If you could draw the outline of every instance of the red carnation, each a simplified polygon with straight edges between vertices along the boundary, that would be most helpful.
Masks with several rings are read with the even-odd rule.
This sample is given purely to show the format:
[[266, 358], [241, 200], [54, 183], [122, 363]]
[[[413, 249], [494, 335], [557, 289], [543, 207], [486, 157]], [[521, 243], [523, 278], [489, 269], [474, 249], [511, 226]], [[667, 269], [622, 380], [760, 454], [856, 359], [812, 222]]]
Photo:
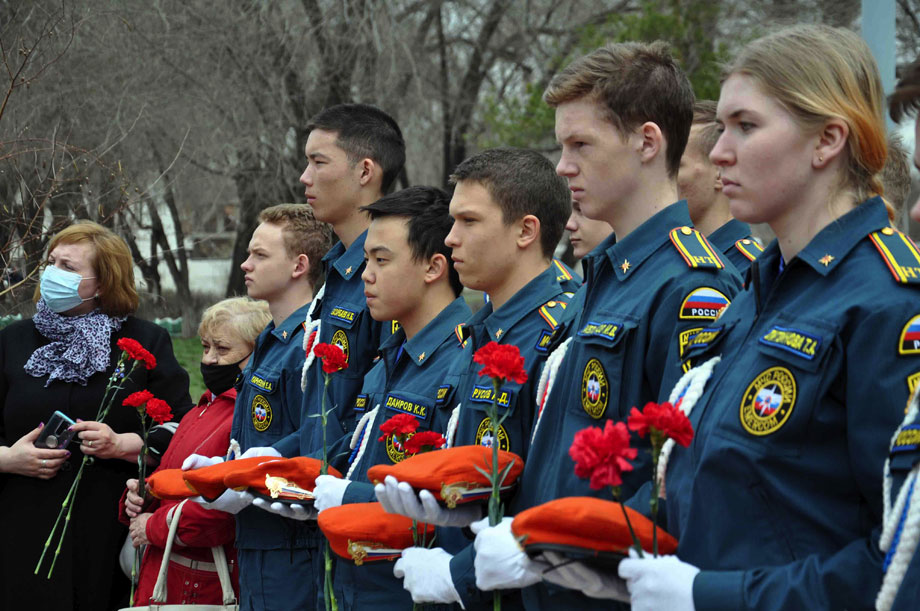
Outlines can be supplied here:
[[640, 437], [644, 437], [651, 432], [653, 438], [657, 434], [661, 435], [660, 443], [669, 438], [684, 447], [689, 446], [694, 434], [692, 426], [687, 416], [679, 409], [668, 402], [659, 404], [649, 401], [641, 411], [633, 407], [627, 422], [629, 430], [635, 431]]
[[170, 406], [164, 401], [154, 397], [152, 397], [147, 401], [146, 408], [147, 415], [153, 420], [159, 424], [162, 424], [171, 420], [172, 420], [172, 414]]
[[385, 441], [388, 436], [398, 436], [407, 435], [416, 431], [418, 427], [418, 420], [413, 416], [405, 413], [393, 416], [380, 425], [380, 429], [383, 434], [378, 441]]
[[119, 338], [116, 343], [117, 347], [126, 353], [131, 359], [143, 362], [146, 369], [151, 370], [156, 367], [156, 360], [153, 354], [146, 350], [140, 343], [133, 339], [129, 338]]
[[434, 431], [421, 431], [410, 436], [403, 445], [404, 452], [408, 456], [439, 449], [446, 444], [446, 440], [441, 434]]
[[478, 375], [503, 380], [501, 381], [511, 380], [522, 385], [528, 378], [527, 373], [524, 369], [524, 360], [517, 346], [509, 344], [505, 345], [492, 341], [475, 352], [473, 361], [484, 366]]
[[599, 490], [607, 486], [617, 487], [622, 484], [621, 472], [633, 470], [629, 460], [636, 458], [637, 450], [629, 446], [630, 438], [626, 425], [621, 422], [615, 424], [608, 420], [603, 430], [598, 427], [589, 427], [577, 432], [568, 453], [576, 463], [575, 474], [581, 478], [590, 478], [590, 489]]
[[328, 343], [319, 343], [313, 349], [314, 355], [322, 361], [322, 368], [324, 373], [330, 374], [347, 368], [347, 358], [342, 348], [337, 345]]
[[140, 408], [150, 400], [154, 398], [154, 395], [147, 390], [141, 390], [143, 391], [138, 391], [131, 394], [126, 397], [123, 402], [123, 406], [136, 408]]

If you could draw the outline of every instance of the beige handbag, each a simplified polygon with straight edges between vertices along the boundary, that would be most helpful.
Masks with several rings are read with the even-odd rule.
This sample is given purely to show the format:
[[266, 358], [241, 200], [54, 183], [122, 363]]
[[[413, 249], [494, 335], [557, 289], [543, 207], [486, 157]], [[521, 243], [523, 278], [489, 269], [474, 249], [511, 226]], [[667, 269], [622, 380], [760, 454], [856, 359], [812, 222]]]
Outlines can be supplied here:
[[239, 605], [233, 590], [228, 564], [224, 550], [222, 546], [216, 546], [211, 548], [214, 557], [214, 561], [222, 589], [223, 604], [164, 604], [167, 597], [167, 576], [171, 553], [177, 531], [182, 509], [187, 499], [179, 504], [174, 511], [160, 568], [151, 599], [150, 605], [134, 606], [122, 609], [119, 611], [239, 611]]

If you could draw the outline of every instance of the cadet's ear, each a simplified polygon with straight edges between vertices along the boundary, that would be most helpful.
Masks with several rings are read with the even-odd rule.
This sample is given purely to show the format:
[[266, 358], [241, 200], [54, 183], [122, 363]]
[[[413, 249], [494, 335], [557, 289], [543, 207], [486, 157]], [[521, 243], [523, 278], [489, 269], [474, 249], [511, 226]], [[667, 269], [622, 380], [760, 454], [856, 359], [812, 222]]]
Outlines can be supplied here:
[[311, 268], [311, 264], [309, 258], [306, 254], [301, 253], [296, 257], [294, 268], [290, 276], [294, 279], [299, 279], [308, 275]]
[[648, 163], [652, 161], [660, 154], [664, 152], [665, 142], [663, 135], [660, 128], [656, 123], [650, 121], [644, 123], [634, 132], [636, 137], [637, 149], [642, 163]]
[[818, 140], [813, 157], [813, 167], [817, 169], [822, 168], [830, 164], [832, 160], [840, 156], [846, 147], [849, 133], [849, 127], [846, 122], [838, 118], [832, 118], [827, 121], [824, 127], [818, 135]]
[[382, 169], [372, 158], [364, 158], [355, 165], [355, 168], [358, 173], [358, 179], [361, 186], [365, 187], [374, 182], [379, 186], [382, 182]]
[[426, 284], [431, 284], [443, 277], [447, 277], [448, 267], [448, 263], [446, 257], [440, 253], [436, 253], [429, 259], [427, 268], [425, 274], [424, 280]]
[[518, 221], [519, 226], [518, 235], [516, 242], [519, 248], [524, 249], [529, 247], [534, 241], [539, 242], [541, 226], [539, 218], [534, 215], [527, 214]]

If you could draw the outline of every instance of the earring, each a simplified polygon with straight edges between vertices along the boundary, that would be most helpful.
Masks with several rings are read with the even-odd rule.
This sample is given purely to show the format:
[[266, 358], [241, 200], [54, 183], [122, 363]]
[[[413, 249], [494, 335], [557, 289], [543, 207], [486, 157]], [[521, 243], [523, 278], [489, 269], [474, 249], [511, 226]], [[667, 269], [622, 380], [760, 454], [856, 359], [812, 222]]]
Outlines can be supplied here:
[[823, 155], [819, 155], [818, 159], [819, 163], [822, 162], [823, 162]]

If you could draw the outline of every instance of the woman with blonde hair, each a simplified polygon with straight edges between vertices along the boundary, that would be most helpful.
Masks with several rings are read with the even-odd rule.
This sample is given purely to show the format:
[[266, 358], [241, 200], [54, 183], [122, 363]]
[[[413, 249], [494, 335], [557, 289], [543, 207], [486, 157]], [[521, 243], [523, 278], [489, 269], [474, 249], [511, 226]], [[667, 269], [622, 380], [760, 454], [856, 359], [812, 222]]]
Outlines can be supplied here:
[[[202, 345], [201, 372], [207, 389], [195, 407], [182, 420], [158, 469], [178, 469], [190, 454], [221, 455], [227, 453], [236, 395], [235, 382], [250, 358], [256, 339], [271, 319], [267, 302], [238, 297], [223, 300], [205, 310], [198, 330]], [[235, 519], [232, 514], [203, 508], [199, 503], [185, 503], [176, 534], [182, 546], [174, 546], [167, 574], [167, 604], [221, 604], [222, 592], [211, 548], [223, 545], [235, 591], [239, 594], [235, 548]], [[146, 504], [137, 494], [137, 479], [130, 479], [121, 506], [120, 518], [130, 525], [130, 536], [135, 547], [147, 545], [140, 569], [134, 604], [149, 604], [162, 561], [171, 521], [178, 501], [159, 501], [148, 496]]]
[[[131, 254], [125, 241], [105, 227], [91, 222], [77, 222], [52, 237], [36, 297], [36, 314], [30, 319], [9, 325], [0, 332], [0, 542], [0, 609], [111, 609], [128, 596], [129, 583], [119, 577], [118, 554], [127, 531], [112, 514], [126, 478], [137, 472], [137, 458], [141, 448], [140, 423], [135, 410], [120, 407], [126, 395], [145, 388], [168, 403], [178, 418], [190, 408], [187, 373], [177, 364], [168, 333], [158, 326], [132, 316], [138, 305]], [[121, 351], [115, 345], [119, 338], [134, 338], [156, 357], [155, 369], [137, 368], [114, 397], [106, 423], [93, 421]], [[49, 580], [46, 567], [37, 576], [33, 571], [63, 501], [74, 480], [84, 455], [94, 457], [94, 463], [85, 469], [72, 508], [71, 523]], [[49, 423], [56, 410], [77, 421], [70, 429], [78, 433], [65, 450], [55, 444], [35, 447], [44, 423]], [[168, 442], [168, 435], [158, 443], [151, 441], [151, 449], [161, 454]]]
[[768, 223], [778, 237], [752, 265], [746, 288], [696, 342], [691, 340], [685, 356], [697, 364], [722, 355], [702, 395], [689, 412], [696, 434], [689, 448], [675, 447], [665, 471], [668, 531], [680, 539], [677, 557], [626, 559], [620, 564], [619, 575], [626, 579], [634, 609], [872, 609], [881, 581], [884, 556], [878, 542], [883, 510], [881, 469], [920, 366], [920, 255], [909, 239], [892, 228], [877, 176], [886, 159], [883, 95], [877, 68], [866, 43], [850, 31], [820, 26], [797, 26], [764, 37], [748, 45], [727, 70], [716, 113], [723, 130], [710, 159], [719, 166], [733, 216], [748, 223]]

